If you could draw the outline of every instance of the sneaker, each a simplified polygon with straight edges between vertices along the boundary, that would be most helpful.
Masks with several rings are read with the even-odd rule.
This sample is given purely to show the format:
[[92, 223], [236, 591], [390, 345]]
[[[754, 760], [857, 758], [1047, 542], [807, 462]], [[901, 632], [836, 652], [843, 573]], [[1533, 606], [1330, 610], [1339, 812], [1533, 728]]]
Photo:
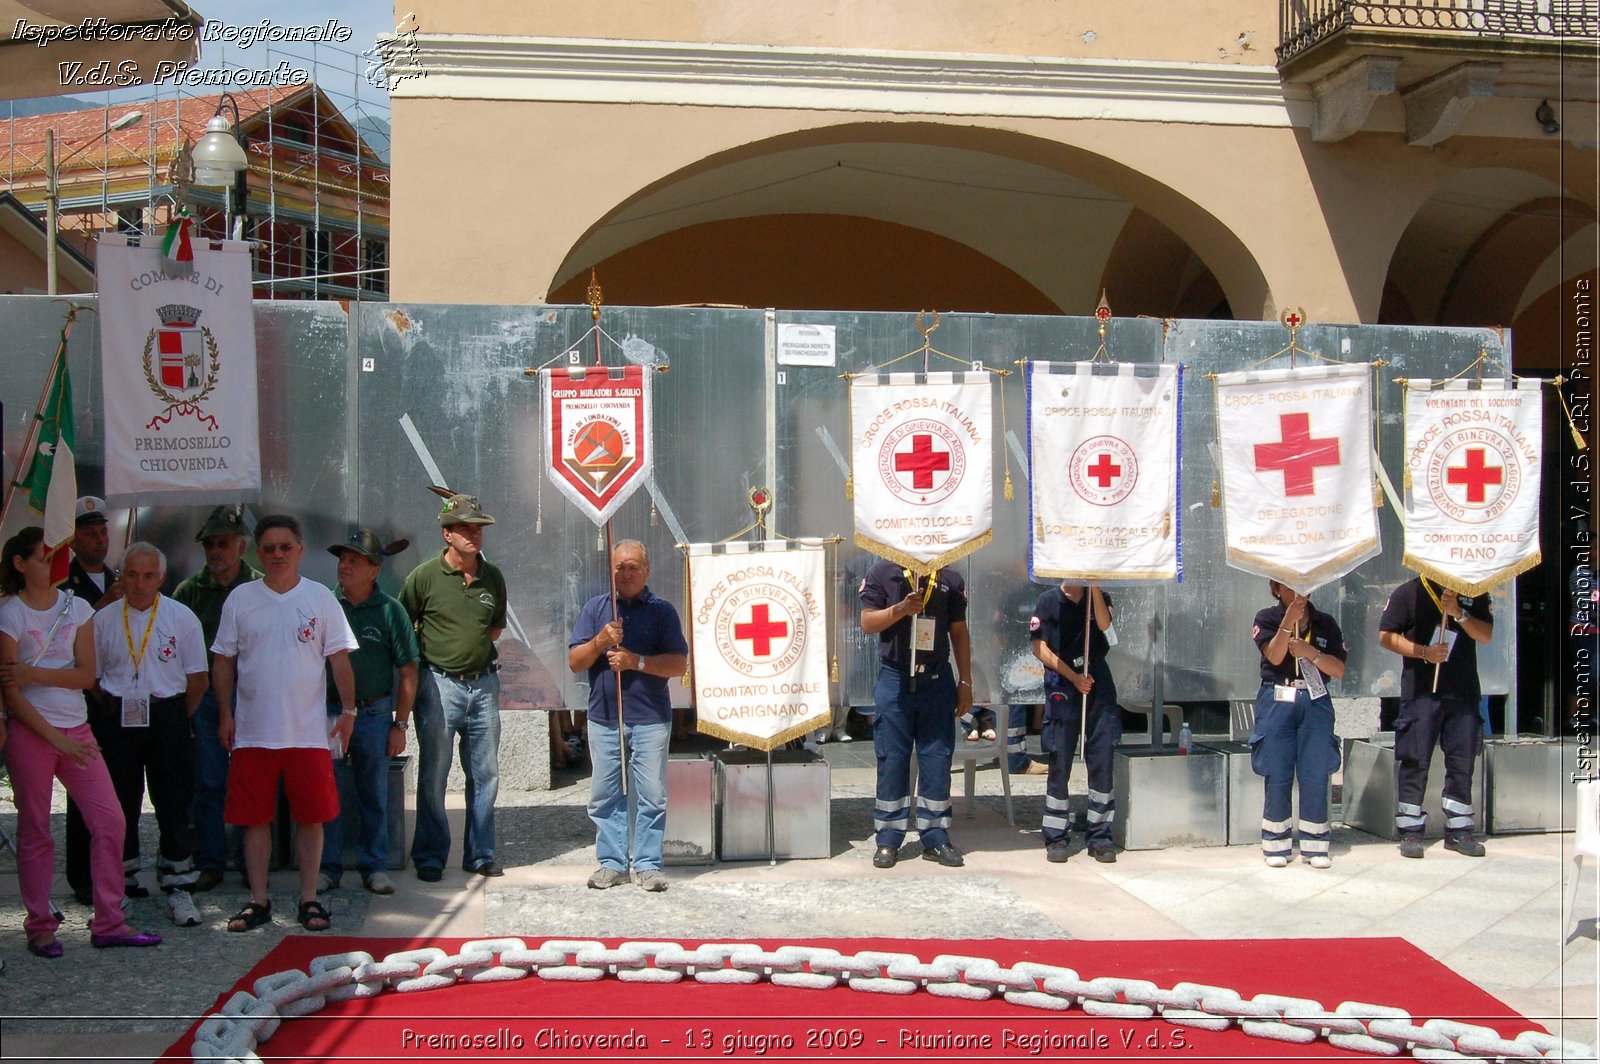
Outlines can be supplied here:
[[1327, 869], [1331, 867], [1331, 859], [1329, 855], [1325, 854], [1314, 854], [1312, 855], [1303, 855], [1305, 862], [1315, 869]]
[[1408, 833], [1401, 837], [1399, 848], [1401, 855], [1406, 858], [1417, 859], [1423, 859], [1425, 854], [1425, 843], [1422, 835], [1414, 833]]
[[833, 732], [832, 737], [832, 741], [843, 743], [848, 743], [854, 740], [845, 726], [838, 726]]
[[876, 847], [873, 858], [873, 864], [875, 868], [886, 869], [894, 867], [898, 860], [898, 851], [895, 847], [881, 845]]
[[1100, 843], [1098, 844], [1090, 844], [1089, 851], [1094, 860], [1099, 863], [1115, 863], [1117, 859], [1115, 847], [1112, 843]]
[[1049, 843], [1046, 847], [1047, 861], [1051, 863], [1066, 863], [1070, 855], [1070, 845], [1065, 841]]
[[635, 880], [642, 889], [649, 892], [662, 892], [668, 888], [668, 880], [660, 869], [650, 869], [635, 873]]
[[197, 878], [192, 887], [192, 893], [202, 893], [212, 891], [224, 881], [224, 873], [221, 869], [207, 868], [199, 871]]
[[625, 871], [614, 869], [603, 865], [588, 877], [587, 886], [592, 889], [607, 889], [628, 882], [629, 876]]
[[326, 873], [319, 873], [316, 881], [315, 890], [316, 894], [320, 895], [328, 893], [338, 888], [339, 884], [338, 880]]
[[964, 867], [964, 857], [962, 851], [951, 842], [930, 847], [925, 847], [922, 859], [936, 862], [945, 867]]
[[1276, 854], [1264, 856], [1265, 863], [1268, 867], [1277, 868], [1282, 868], [1287, 866], [1289, 862], [1287, 856]]
[[364, 878], [364, 887], [373, 894], [387, 896], [395, 893], [396, 887], [393, 881], [385, 872], [380, 871]]
[[177, 927], [197, 927], [202, 921], [190, 893], [186, 891], [173, 891], [167, 895], [167, 903], [171, 920]]
[[1469, 857], [1483, 857], [1486, 853], [1485, 846], [1469, 833], [1453, 837], [1446, 837], [1444, 844], [1445, 848]]

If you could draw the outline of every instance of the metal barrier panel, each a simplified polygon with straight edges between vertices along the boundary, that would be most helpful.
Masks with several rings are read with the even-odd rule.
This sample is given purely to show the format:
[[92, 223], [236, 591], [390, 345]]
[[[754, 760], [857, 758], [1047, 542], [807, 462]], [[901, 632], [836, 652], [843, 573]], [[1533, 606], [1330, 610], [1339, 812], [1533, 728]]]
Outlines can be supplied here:
[[[505, 705], [527, 707], [582, 706], [584, 691], [564, 666], [568, 634], [582, 602], [608, 588], [606, 561], [596, 531], [544, 482], [539, 388], [523, 370], [559, 358], [576, 343], [580, 363], [594, 359], [589, 308], [284, 302], [256, 304], [264, 485], [259, 512], [287, 510], [307, 522], [306, 575], [332, 584], [335, 561], [320, 547], [340, 541], [354, 521], [413, 543], [384, 567], [381, 586], [392, 593], [417, 561], [441, 550], [432, 480], [475, 493], [498, 522], [486, 536], [486, 555], [507, 572], [513, 619], [501, 645]], [[834, 591], [843, 699], [870, 705], [876, 642], [859, 633], [855, 587], [872, 558], [850, 544], [848, 391], [838, 374], [877, 367], [921, 345], [914, 314], [778, 312], [718, 309], [605, 308], [605, 361], [671, 365], [655, 377], [656, 479], [615, 517], [615, 536], [642, 540], [651, 552], [653, 589], [681, 606], [685, 600], [679, 542], [715, 540], [748, 523], [745, 489], [764, 484], [777, 494], [768, 526], [789, 535], [844, 535]], [[1264, 582], [1222, 564], [1221, 513], [1210, 506], [1214, 404], [1206, 373], [1260, 364], [1286, 343], [1286, 331], [1272, 322], [1116, 320], [1111, 321], [1107, 349], [1119, 361], [1185, 363], [1181, 523], [1185, 578], [1182, 584], [1116, 588], [1120, 642], [1110, 660], [1124, 701], [1151, 702], [1159, 668], [1163, 701], [1251, 699], [1258, 685], [1248, 627], [1267, 597]], [[1044, 585], [1027, 580], [1028, 495], [1024, 377], [1016, 371], [1002, 383], [1007, 424], [996, 435], [995, 542], [959, 564], [971, 587], [974, 681], [978, 704], [1038, 701], [1039, 674], [1027, 649], [1027, 616]], [[1448, 376], [1471, 362], [1482, 344], [1501, 363], [1510, 361], [1498, 334], [1490, 330], [1312, 325], [1300, 331], [1301, 346], [1346, 361], [1389, 360], [1380, 373], [1382, 456], [1398, 474], [1403, 434], [1397, 376]], [[1397, 694], [1399, 661], [1376, 646], [1376, 623], [1390, 589], [1403, 580], [1398, 513], [1388, 503], [1380, 510], [1385, 552], [1315, 599], [1338, 618], [1351, 644], [1351, 668], [1334, 693], [1344, 697]], [[1097, 322], [1090, 318], [946, 315], [930, 341], [959, 360], [1017, 371], [1017, 359], [1081, 360], [1095, 354]], [[0, 317], [10, 356], [0, 364], [8, 475], [15, 467], [60, 329], [62, 306], [44, 296], [0, 296]], [[96, 492], [104, 481], [97, 320], [85, 313], [71, 339], [81, 489]], [[141, 509], [137, 531], [169, 551], [173, 579], [197, 570], [202, 556], [192, 537], [208, 507]], [[835, 325], [839, 363], [833, 367], [777, 366], [773, 331], [784, 321]], [[1507, 692], [1515, 625], [1502, 623], [1480, 657], [1485, 692]], [[999, 490], [1008, 455], [1016, 499], [1005, 503]], [[1496, 593], [1499, 616], [1514, 616], [1508, 596]], [[12, 529], [28, 518], [19, 505], [7, 523]], [[961, 368], [938, 358], [928, 368]]]

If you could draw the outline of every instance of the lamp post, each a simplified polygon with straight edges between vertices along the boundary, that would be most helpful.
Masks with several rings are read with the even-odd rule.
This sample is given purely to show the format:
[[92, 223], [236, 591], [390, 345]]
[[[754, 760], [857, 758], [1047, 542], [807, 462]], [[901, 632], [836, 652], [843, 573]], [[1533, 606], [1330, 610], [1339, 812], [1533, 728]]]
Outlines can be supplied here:
[[108, 137], [111, 133], [131, 126], [143, 117], [142, 111], [134, 110], [123, 115], [114, 122], [108, 122], [105, 130], [76, 148], [58, 162], [55, 155], [55, 132], [53, 128], [46, 130], [46, 214], [47, 244], [46, 248], [47, 294], [56, 295], [58, 290], [57, 263], [58, 217], [59, 209], [59, 166], [87, 148]]
[[[247, 139], [242, 130], [239, 108], [233, 94], [224, 92], [221, 96], [215, 113], [206, 125], [206, 131], [192, 149], [195, 185], [231, 188], [231, 193], [225, 193], [225, 219], [230, 230], [247, 230]], [[232, 107], [233, 116], [231, 124], [223, 114], [224, 106]], [[234, 214], [238, 219], [238, 225], [231, 224]], [[235, 232], [235, 238], [242, 238], [244, 232]]]

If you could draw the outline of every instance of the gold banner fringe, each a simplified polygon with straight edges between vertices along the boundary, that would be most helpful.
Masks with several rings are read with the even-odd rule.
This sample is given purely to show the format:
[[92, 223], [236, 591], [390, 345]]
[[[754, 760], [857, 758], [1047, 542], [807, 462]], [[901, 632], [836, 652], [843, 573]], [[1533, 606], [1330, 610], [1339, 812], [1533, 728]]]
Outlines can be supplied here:
[[1541, 553], [1536, 550], [1533, 555], [1512, 566], [1498, 572], [1488, 579], [1474, 583], [1464, 583], [1459, 578], [1415, 557], [1408, 552], [1402, 555], [1402, 565], [1435, 582], [1462, 595], [1477, 596], [1509, 582], [1521, 574], [1541, 564], [1542, 560]]
[[1050, 570], [1035, 568], [1033, 573], [1037, 577], [1074, 582], [1133, 581], [1152, 581], [1172, 580], [1176, 578], [1176, 573], [1160, 570], [1128, 570], [1106, 571]]
[[1373, 536], [1352, 547], [1309, 573], [1303, 574], [1269, 562], [1257, 555], [1231, 547], [1227, 548], [1226, 561], [1233, 567], [1292, 586], [1305, 581], [1317, 586], [1338, 578], [1336, 573], [1355, 559], [1369, 553], [1379, 542], [1379, 537]]
[[928, 562], [913, 558], [893, 547], [872, 539], [859, 531], [854, 534], [854, 543], [865, 550], [897, 564], [919, 576], [929, 576], [940, 568], [950, 564], [988, 545], [994, 536], [991, 528], [972, 540]]
[[832, 709], [830, 705], [825, 713], [808, 719], [800, 724], [795, 725], [772, 737], [759, 737], [708, 721], [697, 721], [698, 732], [764, 752], [775, 750], [790, 741], [822, 728], [830, 726], [832, 719]]

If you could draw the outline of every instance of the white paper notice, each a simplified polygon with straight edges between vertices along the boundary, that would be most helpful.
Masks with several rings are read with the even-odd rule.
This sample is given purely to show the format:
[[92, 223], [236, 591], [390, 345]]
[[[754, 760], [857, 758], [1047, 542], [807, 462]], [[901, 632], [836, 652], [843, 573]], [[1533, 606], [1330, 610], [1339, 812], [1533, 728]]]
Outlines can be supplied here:
[[800, 323], [782, 323], [777, 326], [777, 362], [781, 365], [797, 365], [831, 367], [836, 365], [836, 327], [832, 325], [816, 325]]

